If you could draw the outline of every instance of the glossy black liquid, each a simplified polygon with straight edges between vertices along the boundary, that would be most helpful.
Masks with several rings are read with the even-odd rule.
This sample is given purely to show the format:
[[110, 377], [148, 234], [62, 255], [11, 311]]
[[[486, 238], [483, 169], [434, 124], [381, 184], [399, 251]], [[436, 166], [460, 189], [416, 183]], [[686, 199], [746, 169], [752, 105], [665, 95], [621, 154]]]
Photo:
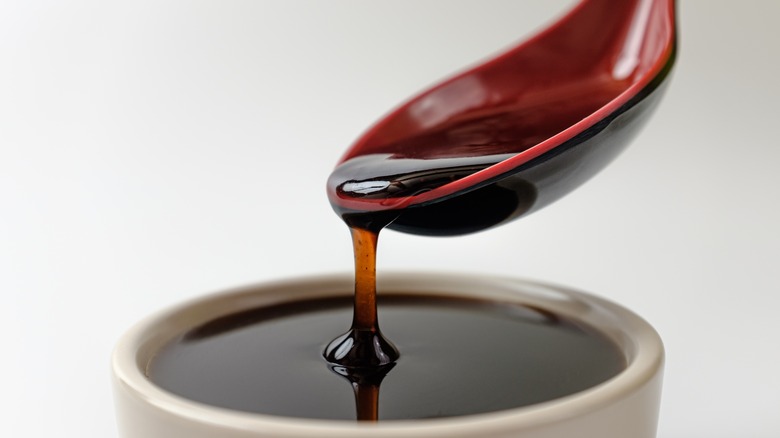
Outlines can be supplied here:
[[329, 363], [345, 368], [349, 376], [354, 376], [356, 382], [363, 380], [363, 375], [374, 376], [381, 370], [375, 368], [393, 364], [398, 358], [400, 353], [393, 343], [383, 335], [379, 327], [377, 307], [376, 278], [376, 248], [378, 241], [378, 232], [362, 228], [350, 227], [353, 241], [355, 265], [355, 286], [353, 302], [353, 317], [350, 329], [327, 345], [323, 353], [324, 357]]
[[[528, 128], [528, 123], [514, 119], [510, 122], [492, 123], [492, 119], [476, 118], [461, 121], [453, 133], [448, 125], [441, 132], [427, 133], [399, 142], [372, 148], [372, 153], [351, 158], [339, 165], [330, 176], [328, 183], [331, 204], [337, 214], [347, 221], [369, 221], [362, 216], [386, 215], [394, 217], [387, 227], [404, 233], [438, 236], [460, 235], [481, 231], [517, 219], [550, 204], [588, 180], [609, 164], [637, 134], [659, 102], [667, 85], [663, 80], [671, 67], [670, 63], [661, 75], [626, 104], [617, 109], [603, 120], [553, 149], [505, 173], [496, 175], [481, 183], [452, 195], [400, 209], [396, 207], [420, 194], [485, 169], [526, 149], [546, 135], [554, 133], [560, 126], [556, 124], [543, 134], [537, 129], [520, 129], [511, 123]], [[370, 209], [344, 205], [345, 200], [383, 200], [383, 207]], [[445, 134], [452, 134], [454, 138], [444, 138]]]
[[[352, 313], [352, 301], [345, 297], [294, 302], [244, 312], [204, 324], [163, 348], [150, 364], [147, 374], [157, 385], [192, 400], [236, 410], [291, 417], [351, 420], [361, 416], [359, 410], [369, 408], [381, 381], [378, 420], [438, 418], [497, 411], [541, 402], [578, 392], [605, 381], [625, 369], [625, 359], [613, 343], [592, 330], [552, 314], [525, 307], [461, 298], [397, 295], [388, 290], [380, 299], [383, 328], [402, 348], [403, 354], [396, 364], [375, 375], [364, 375], [361, 382], [337, 376], [345, 371], [327, 363], [320, 354], [330, 335], [339, 332]], [[363, 394], [353, 392], [353, 385], [363, 388]]]

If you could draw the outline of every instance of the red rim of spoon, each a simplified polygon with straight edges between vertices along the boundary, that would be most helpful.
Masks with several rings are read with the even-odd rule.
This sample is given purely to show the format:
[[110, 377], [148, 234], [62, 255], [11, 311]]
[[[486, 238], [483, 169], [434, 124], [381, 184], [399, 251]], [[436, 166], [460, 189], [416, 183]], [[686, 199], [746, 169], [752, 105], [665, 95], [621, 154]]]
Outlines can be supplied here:
[[[627, 30], [626, 45], [635, 44], [635, 51], [628, 54], [646, 61], [648, 56], [657, 56], [645, 70], [631, 79], [630, 85], [610, 101], [568, 128], [505, 160], [467, 176], [424, 193], [399, 199], [357, 199], [340, 196], [333, 191], [329, 191], [329, 196], [337, 198], [331, 200], [346, 208], [365, 211], [371, 211], [402, 208], [441, 199], [454, 193], [466, 190], [497, 176], [508, 172], [552, 150], [577, 136], [617, 111], [653, 83], [656, 78], [665, 74], [674, 57], [676, 42], [675, 17], [675, 0], [636, 0], [631, 23]], [[583, 0], [558, 20], [532, 37], [501, 54], [483, 63], [468, 69], [418, 94], [383, 117], [357, 140], [341, 159], [339, 164], [357, 156], [365, 143], [383, 128], [384, 124], [405, 111], [419, 99], [460, 79], [500, 64], [514, 55], [553, 35], [559, 29], [567, 25], [589, 6], [608, 7], [609, 1], [599, 0]], [[649, 38], [655, 38], [655, 42], [661, 44], [662, 49], [653, 53], [642, 48], [641, 44]], [[652, 13], [656, 19], [652, 27], [647, 24]], [[621, 62], [619, 57], [614, 63]]]

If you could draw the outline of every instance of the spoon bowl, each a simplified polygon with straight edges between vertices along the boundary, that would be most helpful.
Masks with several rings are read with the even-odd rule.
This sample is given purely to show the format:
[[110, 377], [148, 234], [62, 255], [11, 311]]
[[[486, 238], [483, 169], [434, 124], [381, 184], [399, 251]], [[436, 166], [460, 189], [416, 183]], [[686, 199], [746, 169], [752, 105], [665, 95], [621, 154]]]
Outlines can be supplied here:
[[675, 0], [583, 0], [563, 17], [537, 35], [502, 54], [420, 93], [380, 120], [354, 143], [342, 158], [328, 181], [328, 196], [335, 210], [344, 218], [381, 215], [390, 228], [409, 233], [429, 235], [455, 235], [479, 231], [520, 217], [551, 203], [583, 183], [607, 165], [637, 133], [660, 100], [676, 56]]

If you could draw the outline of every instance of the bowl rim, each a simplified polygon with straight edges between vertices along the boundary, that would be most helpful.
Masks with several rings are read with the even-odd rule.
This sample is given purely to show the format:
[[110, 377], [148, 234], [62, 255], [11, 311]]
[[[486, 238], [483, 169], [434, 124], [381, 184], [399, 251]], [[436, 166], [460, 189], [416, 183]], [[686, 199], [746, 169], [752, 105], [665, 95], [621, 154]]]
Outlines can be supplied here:
[[[382, 273], [377, 280], [379, 289], [403, 293], [460, 295], [491, 299], [509, 298], [521, 303], [546, 304], [546, 308], [572, 316], [584, 312], [588, 317], [574, 317], [618, 342], [627, 358], [627, 366], [622, 372], [600, 384], [580, 392], [546, 402], [503, 411], [437, 419], [413, 420], [394, 420], [370, 424], [338, 420], [324, 420], [274, 416], [230, 410], [186, 399], [158, 387], [147, 377], [146, 366], [160, 347], [189, 329], [211, 319], [242, 309], [299, 299], [350, 294], [353, 283], [352, 273], [324, 274], [273, 280], [205, 295], [158, 312], [137, 323], [121, 336], [111, 356], [111, 370], [116, 389], [163, 414], [185, 422], [201, 424], [227, 431], [260, 431], [278, 436], [298, 436], [314, 432], [323, 437], [363, 437], [369, 428], [372, 435], [380, 438], [418, 433], [422, 436], [451, 436], [471, 433], [479, 436], [502, 430], [526, 430], [584, 415], [604, 408], [630, 396], [648, 384], [663, 371], [664, 349], [660, 337], [653, 327], [638, 315], [620, 305], [596, 296], [561, 286], [510, 277], [487, 276], [483, 274], [396, 271]], [[476, 295], [471, 291], [478, 286], [488, 293]]]

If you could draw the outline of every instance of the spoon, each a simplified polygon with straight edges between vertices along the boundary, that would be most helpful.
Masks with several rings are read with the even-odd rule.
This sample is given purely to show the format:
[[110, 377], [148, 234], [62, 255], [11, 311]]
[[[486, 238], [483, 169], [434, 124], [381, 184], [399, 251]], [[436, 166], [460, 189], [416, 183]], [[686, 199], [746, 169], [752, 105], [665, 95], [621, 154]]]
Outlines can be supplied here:
[[374, 221], [399, 231], [427, 235], [453, 235], [471, 233], [502, 224], [548, 205], [586, 181], [609, 163], [633, 138], [658, 104], [674, 62], [676, 50], [675, 0], [583, 0], [553, 25], [506, 52], [424, 91], [381, 119], [349, 148], [328, 180], [328, 195], [333, 208], [347, 221], [365, 225]]

